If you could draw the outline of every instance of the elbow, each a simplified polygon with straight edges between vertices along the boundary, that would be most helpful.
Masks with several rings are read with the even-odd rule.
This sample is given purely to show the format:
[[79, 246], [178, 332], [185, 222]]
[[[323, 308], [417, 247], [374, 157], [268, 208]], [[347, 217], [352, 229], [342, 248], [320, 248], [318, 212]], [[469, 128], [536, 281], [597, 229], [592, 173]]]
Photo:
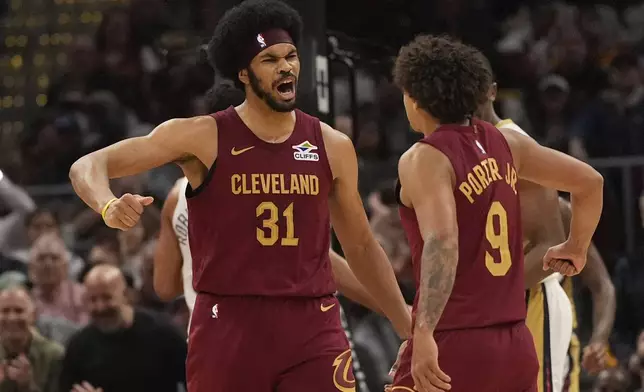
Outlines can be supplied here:
[[585, 182], [586, 188], [589, 192], [594, 193], [603, 193], [604, 179], [602, 175], [596, 170], [592, 169], [592, 173], [587, 176]]
[[82, 174], [86, 172], [91, 160], [90, 156], [83, 156], [74, 162], [71, 166], [69, 172], [69, 178], [72, 184], [73, 185], [78, 182], [80, 178], [84, 175]]

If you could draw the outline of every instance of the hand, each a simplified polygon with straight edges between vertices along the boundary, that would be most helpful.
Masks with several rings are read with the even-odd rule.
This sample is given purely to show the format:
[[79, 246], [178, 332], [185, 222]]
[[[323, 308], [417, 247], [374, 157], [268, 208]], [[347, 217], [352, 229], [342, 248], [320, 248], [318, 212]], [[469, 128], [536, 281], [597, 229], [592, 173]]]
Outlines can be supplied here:
[[438, 348], [432, 332], [417, 328], [414, 333], [411, 373], [415, 384], [415, 390], [422, 392], [436, 392], [447, 391], [451, 389], [450, 381], [452, 379], [440, 369], [438, 362]]
[[28, 386], [32, 381], [32, 370], [31, 365], [27, 357], [23, 354], [14, 359], [8, 362], [6, 366], [5, 375], [7, 379], [12, 380], [20, 386]]
[[138, 222], [145, 207], [151, 204], [154, 200], [153, 198], [148, 196], [146, 197], [135, 194], [126, 193], [117, 200], [111, 203], [106, 211], [104, 220], [106, 225], [109, 227], [125, 231], [135, 226]]
[[584, 267], [586, 263], [587, 253], [587, 247], [583, 249], [572, 245], [569, 241], [563, 243], [550, 248], [543, 257], [543, 269], [546, 270], [551, 269], [554, 271], [566, 276], [572, 276], [578, 274]]
[[583, 351], [582, 366], [591, 374], [595, 374], [603, 370], [606, 366], [605, 360], [606, 350], [606, 345], [602, 343], [592, 343], [585, 347]]
[[86, 381], [83, 381], [82, 384], [74, 384], [71, 391], [69, 392], [103, 392], [103, 388], [96, 388]]

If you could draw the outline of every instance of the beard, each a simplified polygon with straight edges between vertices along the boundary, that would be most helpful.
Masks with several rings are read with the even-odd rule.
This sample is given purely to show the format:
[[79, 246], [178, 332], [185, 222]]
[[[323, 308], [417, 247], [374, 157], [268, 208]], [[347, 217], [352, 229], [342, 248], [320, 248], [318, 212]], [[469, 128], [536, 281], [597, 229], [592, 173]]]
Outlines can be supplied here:
[[[296, 98], [288, 102], [279, 101], [274, 98], [270, 93], [262, 89], [259, 79], [249, 67], [248, 70], [249, 80], [251, 88], [255, 94], [267, 104], [273, 111], [284, 113], [289, 112], [295, 109], [296, 105]], [[296, 88], [296, 82], [293, 87]]]

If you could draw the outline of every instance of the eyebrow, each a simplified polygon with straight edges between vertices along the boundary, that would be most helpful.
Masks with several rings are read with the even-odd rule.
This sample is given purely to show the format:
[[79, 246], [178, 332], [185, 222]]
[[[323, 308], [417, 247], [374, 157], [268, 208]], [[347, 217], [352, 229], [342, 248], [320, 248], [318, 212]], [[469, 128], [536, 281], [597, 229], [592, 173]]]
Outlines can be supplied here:
[[[261, 56], [264, 59], [277, 59], [282, 57], [283, 56], [277, 56], [270, 53], [267, 53]], [[287, 57], [297, 53], [297, 49], [292, 49], [284, 56], [283, 57]]]

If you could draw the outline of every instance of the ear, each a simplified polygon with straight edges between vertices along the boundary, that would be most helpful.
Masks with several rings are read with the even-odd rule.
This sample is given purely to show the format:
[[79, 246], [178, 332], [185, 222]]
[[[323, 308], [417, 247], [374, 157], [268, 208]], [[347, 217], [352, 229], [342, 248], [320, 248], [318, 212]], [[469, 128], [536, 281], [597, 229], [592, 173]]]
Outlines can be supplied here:
[[245, 67], [244, 69], [240, 70], [238, 74], [238, 77], [241, 82], [246, 85], [249, 84], [249, 80], [248, 71]]
[[417, 101], [412, 98], [410, 98], [413, 104], [414, 110], [418, 111], [419, 110], [419, 106], [418, 101]]
[[488, 92], [488, 98], [491, 100], [489, 101], [495, 102], [497, 95], [498, 91], [498, 87], [496, 82], [494, 83], [492, 83]]

